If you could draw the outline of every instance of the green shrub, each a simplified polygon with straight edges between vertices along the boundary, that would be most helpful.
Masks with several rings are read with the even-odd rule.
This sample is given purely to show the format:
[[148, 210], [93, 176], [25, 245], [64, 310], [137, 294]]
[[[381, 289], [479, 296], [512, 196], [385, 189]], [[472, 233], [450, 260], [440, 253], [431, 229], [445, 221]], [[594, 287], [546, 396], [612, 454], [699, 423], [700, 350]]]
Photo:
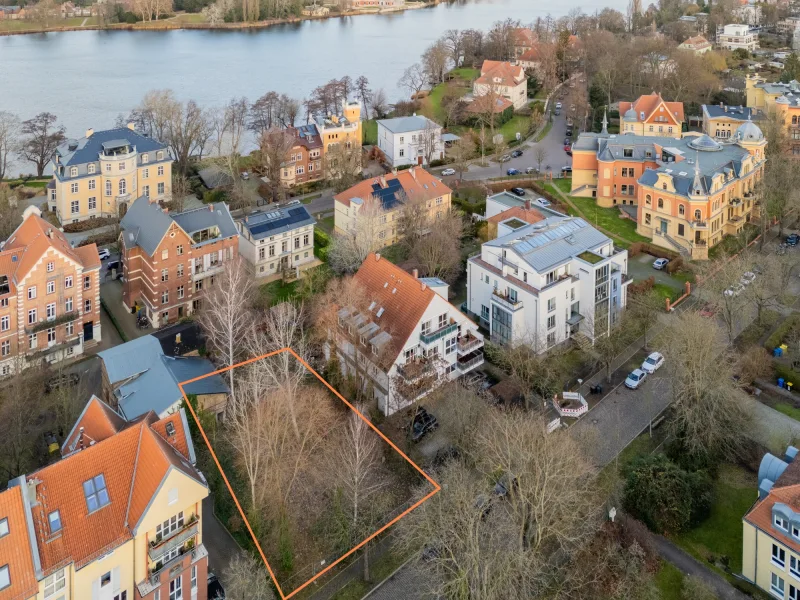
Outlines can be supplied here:
[[684, 263], [683, 258], [679, 256], [677, 258], [670, 260], [666, 267], [666, 271], [670, 274], [673, 274], [680, 270], [684, 267]]
[[684, 531], [697, 524], [708, 516], [713, 500], [713, 481], [704, 471], [690, 472], [683, 470], [666, 456], [658, 454], [641, 457], [634, 462], [628, 474], [624, 494], [624, 506], [629, 513], [643, 522], [652, 530], [659, 533], [677, 533]]
[[225, 191], [221, 189], [218, 189], [205, 192], [202, 199], [204, 203], [208, 204], [213, 203], [223, 202], [227, 200], [227, 195]]
[[[765, 348], [770, 352], [783, 343], [789, 336], [791, 334], [800, 329], [800, 314], [792, 314], [784, 320], [778, 328], [769, 337], [765, 343]], [[796, 351], [797, 349], [790, 348], [791, 351]]]

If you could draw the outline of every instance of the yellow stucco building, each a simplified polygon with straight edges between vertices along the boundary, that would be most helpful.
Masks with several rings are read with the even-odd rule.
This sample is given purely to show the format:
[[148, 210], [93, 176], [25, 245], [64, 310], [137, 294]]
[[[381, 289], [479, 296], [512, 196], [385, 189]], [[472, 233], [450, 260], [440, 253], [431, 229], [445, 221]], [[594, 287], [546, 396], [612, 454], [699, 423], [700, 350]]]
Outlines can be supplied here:
[[91, 129], [87, 130], [85, 137], [77, 140], [68, 140], [58, 146], [52, 158], [53, 178], [48, 184], [48, 209], [54, 211], [62, 225], [93, 218], [113, 216], [123, 216], [129, 204], [139, 196], [147, 196], [155, 200], [170, 199], [172, 177], [171, 166], [172, 160], [166, 145], [152, 138], [139, 134], [131, 123], [127, 127], [95, 132]]
[[752, 108], [762, 113], [769, 113], [774, 110], [780, 117], [785, 126], [787, 137], [787, 146], [786, 151], [794, 157], [800, 157], [800, 83], [794, 81], [787, 83], [775, 83], [767, 82], [755, 75], [746, 77], [746, 87], [747, 107]]
[[209, 493], [204, 477], [194, 468], [194, 452], [184, 410], [160, 419], [152, 412], [130, 423], [96, 397], [92, 397], [61, 448], [63, 459], [29, 475], [16, 478], [0, 496], [0, 600], [184, 600], [207, 600], [207, 552], [202, 542], [202, 501]]

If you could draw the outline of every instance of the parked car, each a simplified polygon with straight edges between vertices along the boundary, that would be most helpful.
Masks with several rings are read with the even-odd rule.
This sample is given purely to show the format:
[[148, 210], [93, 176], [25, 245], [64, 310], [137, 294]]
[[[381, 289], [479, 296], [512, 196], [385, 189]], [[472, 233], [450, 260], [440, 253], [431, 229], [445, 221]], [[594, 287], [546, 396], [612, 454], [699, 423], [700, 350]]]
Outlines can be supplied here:
[[418, 408], [411, 425], [411, 438], [413, 442], [419, 442], [427, 433], [437, 430], [439, 425], [436, 417], [429, 413], [424, 407], [420, 406]]
[[556, 108], [554, 112], [555, 116], [560, 116], [561, 112], [561, 110], [560, 108]]
[[557, 109], [561, 109], [562, 107], [562, 103], [560, 102], [556, 102], [555, 107]]
[[500, 162], [507, 162], [511, 160], [511, 156], [507, 154], [505, 155], [504, 155], [500, 158]]
[[799, 242], [800, 244], [800, 237], [797, 233], [793, 233], [786, 237], [785, 242], [787, 245], [792, 246], [796, 246]]
[[533, 167], [529, 167], [525, 169], [525, 173], [528, 174], [538, 173], [539, 172], [538, 169], [537, 169]]
[[209, 571], [207, 575], [207, 596], [208, 600], [225, 600], [226, 597], [225, 592], [223, 587], [214, 573]]
[[243, 171], [240, 176], [242, 180], [249, 180], [250, 176], [248, 172], [247, 171]]
[[570, 153], [571, 151], [571, 144], [567, 143], [563, 146], [564, 151]]
[[647, 373], [640, 369], [636, 369], [629, 374], [624, 383], [627, 388], [632, 389], [637, 389], [643, 382], [647, 378]]
[[520, 187], [515, 187], [510, 190], [513, 194], [514, 194], [518, 196], [525, 196], [526, 193], [524, 189]]
[[658, 270], [662, 270], [666, 267], [669, 262], [669, 260], [664, 258], [659, 258], [654, 261], [652, 265], [654, 269]]
[[653, 352], [646, 358], [642, 364], [641, 368], [645, 373], [649, 374], [653, 374], [657, 370], [664, 364], [665, 360], [662, 354], [657, 352]]
[[756, 272], [745, 272], [740, 280], [740, 283], [745, 286], [750, 284], [755, 281], [756, 277]]
[[730, 287], [723, 292], [724, 296], [729, 297], [735, 297], [741, 294], [745, 287], [745, 286], [740, 283], [735, 283]]
[[569, 148], [565, 150], [565, 152], [567, 155], [568, 156], [572, 156], [573, 154], [571, 148]]
[[562, 176], [565, 177], [571, 177], [572, 173], [572, 167], [568, 165], [567, 166], [563, 166], [561, 169]]
[[517, 149], [511, 152], [511, 157], [516, 158], [523, 155], [524, 154], [523, 150], [519, 149]]
[[107, 263], [106, 267], [108, 271], [115, 269], [119, 272], [121, 269], [120, 261], [111, 261]]
[[516, 175], [520, 174], [520, 171], [514, 168], [511, 168], [507, 170], [507, 175], [510, 176]]
[[573, 133], [573, 132], [572, 128], [568, 128], [566, 131], [566, 136], [568, 137], [572, 137]]
[[567, 137], [568, 138], [565, 138], [563, 143], [565, 147], [566, 146], [571, 145], [571, 139]]
[[98, 253], [100, 260], [105, 260], [109, 258], [111, 253], [110, 254], [110, 250], [106, 249], [100, 249]]
[[451, 168], [446, 168], [448, 169], [444, 169], [441, 173], [442, 176], [451, 176], [456, 174], [456, 173], [455, 169]]
[[543, 198], [539, 198], [537, 201], [539, 205], [545, 207], [549, 207], [551, 204], [547, 199]]
[[73, 387], [77, 385], [81, 377], [76, 373], [63, 373], [49, 378], [45, 384], [45, 392], [50, 393], [58, 389]]
[[287, 206], [297, 205], [301, 204], [301, 200], [297, 199], [293, 200], [292, 200], [287, 203]]

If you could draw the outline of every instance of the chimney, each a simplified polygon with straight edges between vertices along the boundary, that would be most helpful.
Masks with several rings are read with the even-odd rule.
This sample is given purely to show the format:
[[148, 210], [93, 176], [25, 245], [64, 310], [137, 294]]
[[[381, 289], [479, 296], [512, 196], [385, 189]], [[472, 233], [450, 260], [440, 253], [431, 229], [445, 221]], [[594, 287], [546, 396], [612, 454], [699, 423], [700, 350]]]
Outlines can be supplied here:
[[78, 445], [79, 449], [84, 449], [84, 443], [83, 439], [84, 433], [84, 428], [82, 425], [79, 430]]
[[721, 108], [724, 107], [724, 103], [722, 102], [720, 102], [719, 105]]
[[90, 128], [86, 130], [85, 138], [89, 138], [93, 135], [94, 131], [93, 128]]
[[531, 208], [531, 203], [530, 199], [526, 199], [525, 202], [525, 208], [526, 210], [530, 210]]
[[410, 173], [412, 177], [416, 182], [417, 179], [416, 168], [412, 166], [409, 170]]
[[381, 175], [380, 179], [380, 183], [382, 188], [388, 187], [387, 186], [387, 182], [385, 177]]
[[375, 253], [376, 261], [378, 261], [382, 258], [381, 257], [380, 253]]
[[214, 207], [213, 203], [209, 203], [209, 209], [212, 213], [214, 211]]
[[132, 131], [135, 131], [135, 123], [133, 122], [128, 122], [127, 124], [127, 128]]
[[414, 278], [414, 279], [418, 279], [418, 268], [417, 270], [416, 268], [412, 270], [412, 274]]
[[724, 112], [726, 113], [728, 112], [728, 108], [726, 105], [724, 108]]

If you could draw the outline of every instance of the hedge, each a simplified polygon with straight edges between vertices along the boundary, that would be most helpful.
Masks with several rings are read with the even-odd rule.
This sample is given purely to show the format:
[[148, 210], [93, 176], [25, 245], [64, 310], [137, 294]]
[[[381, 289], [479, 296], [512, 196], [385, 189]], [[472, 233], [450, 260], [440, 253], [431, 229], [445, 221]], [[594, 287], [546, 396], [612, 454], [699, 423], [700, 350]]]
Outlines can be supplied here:
[[113, 225], [118, 223], [119, 219], [112, 217], [100, 217], [102, 218], [88, 219], [74, 223], [70, 223], [63, 226], [64, 233], [73, 233], [82, 232], [108, 225]]
[[629, 257], [634, 257], [644, 252], [658, 258], [664, 258], [672, 261], [681, 257], [677, 253], [650, 243], [644, 242], [633, 242], [628, 249]]
[[[792, 314], [783, 321], [778, 327], [769, 337], [765, 343], [765, 347], [770, 353], [783, 342], [790, 332], [796, 329], [800, 328], [800, 314]], [[796, 350], [791, 348], [790, 347], [790, 351]]]

